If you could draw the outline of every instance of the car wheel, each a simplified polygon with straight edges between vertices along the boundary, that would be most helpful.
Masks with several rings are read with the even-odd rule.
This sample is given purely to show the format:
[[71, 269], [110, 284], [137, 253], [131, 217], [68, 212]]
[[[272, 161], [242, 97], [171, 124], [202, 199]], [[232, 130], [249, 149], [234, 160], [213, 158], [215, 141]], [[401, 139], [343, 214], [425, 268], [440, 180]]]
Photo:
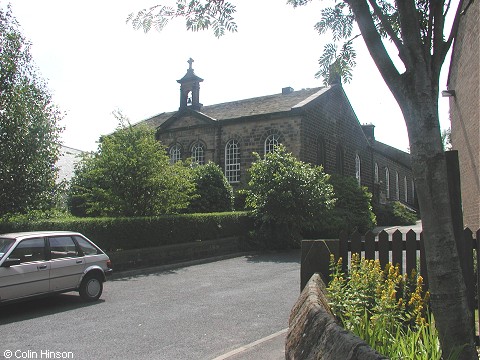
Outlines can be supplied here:
[[86, 301], [94, 301], [98, 300], [102, 293], [103, 289], [103, 282], [98, 275], [92, 274], [87, 274], [82, 281], [79, 289], [79, 293], [82, 299]]

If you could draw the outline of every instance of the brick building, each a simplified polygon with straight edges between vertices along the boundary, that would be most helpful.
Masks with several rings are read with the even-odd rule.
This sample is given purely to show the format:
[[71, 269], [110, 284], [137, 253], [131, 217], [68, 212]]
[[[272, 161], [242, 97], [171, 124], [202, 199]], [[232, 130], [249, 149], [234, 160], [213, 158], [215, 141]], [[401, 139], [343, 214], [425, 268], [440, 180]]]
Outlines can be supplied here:
[[254, 159], [253, 152], [263, 155], [280, 143], [284, 144], [289, 151], [301, 161], [323, 166], [327, 173], [338, 173], [355, 177], [362, 186], [367, 186], [377, 201], [397, 200], [414, 205], [414, 188], [409, 154], [374, 140], [374, 125], [361, 125], [340, 83], [322, 87], [294, 91], [291, 87], [282, 88], [282, 93], [214, 105], [205, 106], [200, 103], [200, 84], [204, 80], [195, 74], [190, 60], [186, 75], [178, 81], [180, 85], [180, 106], [177, 111], [162, 113], [140, 122], [157, 128], [156, 136], [167, 148], [172, 162], [188, 158], [201, 164], [211, 161], [220, 165], [230, 183], [237, 188], [246, 184], [247, 170]]
[[454, 43], [447, 86], [449, 91], [445, 93], [450, 96], [451, 141], [453, 149], [458, 150], [461, 182], [462, 202], [464, 217], [464, 225], [474, 230], [480, 228], [480, 92], [479, 88], [480, 80], [480, 52], [479, 48], [480, 32], [480, 1], [466, 2], [468, 7], [462, 17], [458, 33]]

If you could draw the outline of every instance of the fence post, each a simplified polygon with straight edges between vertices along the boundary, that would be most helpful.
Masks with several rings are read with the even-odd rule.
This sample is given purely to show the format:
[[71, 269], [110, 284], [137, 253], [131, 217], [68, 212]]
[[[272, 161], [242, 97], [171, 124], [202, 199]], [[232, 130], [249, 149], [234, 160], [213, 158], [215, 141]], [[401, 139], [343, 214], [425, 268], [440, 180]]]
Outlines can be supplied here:
[[378, 235], [378, 242], [379, 258], [381, 267], [383, 270], [389, 261], [390, 261], [389, 256], [390, 247], [389, 240], [389, 234], [384, 230], [382, 230]]
[[338, 261], [340, 254], [340, 243], [338, 239], [327, 239], [323, 240], [303, 240], [301, 243], [301, 272], [300, 290], [301, 292], [313, 274], [320, 273], [324, 282], [328, 283], [330, 272], [329, 266], [330, 260], [330, 255], [333, 254]]
[[[477, 299], [478, 301], [477, 308], [480, 312], [480, 295], [479, 297], [480, 290], [479, 292], [480, 284], [480, 271], [478, 267], [480, 263], [480, 229], [478, 229], [476, 233], [476, 252], [477, 268], [477, 272], [476, 277], [477, 277], [476, 281], [477, 289]], [[478, 320], [479, 330], [480, 328], [480, 315]], [[479, 340], [477, 336], [476, 339], [478, 345]]]
[[410, 276], [412, 272], [415, 268], [416, 273], [419, 274], [419, 271], [417, 271], [417, 235], [411, 228], [406, 235], [406, 274]]
[[397, 229], [392, 235], [392, 264], [394, 267], [398, 265], [400, 269], [400, 273], [403, 274], [404, 272], [403, 251], [403, 241], [402, 237], [403, 237], [402, 233]]

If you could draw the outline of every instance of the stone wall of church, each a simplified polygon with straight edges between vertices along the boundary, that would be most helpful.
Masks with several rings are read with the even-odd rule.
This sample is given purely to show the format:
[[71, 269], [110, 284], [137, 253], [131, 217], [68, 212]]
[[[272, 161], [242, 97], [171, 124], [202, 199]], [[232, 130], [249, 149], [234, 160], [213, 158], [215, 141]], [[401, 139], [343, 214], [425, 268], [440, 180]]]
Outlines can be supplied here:
[[181, 149], [181, 156], [183, 160], [191, 157], [191, 151], [193, 144], [199, 141], [205, 146], [205, 162], [212, 161], [216, 162], [215, 156], [216, 152], [217, 134], [217, 128], [214, 126], [195, 126], [186, 129], [182, 128], [177, 130], [175, 129], [158, 134], [158, 140], [168, 149], [175, 145], [180, 145]]
[[260, 117], [252, 120], [230, 121], [222, 123], [220, 136], [221, 140], [218, 149], [218, 163], [224, 170], [225, 166], [225, 147], [228, 141], [234, 139], [239, 141], [240, 148], [241, 168], [241, 177], [240, 186], [246, 184], [248, 176], [248, 170], [255, 159], [252, 153], [256, 152], [263, 157], [265, 140], [270, 135], [276, 134], [280, 137], [279, 141], [286, 146], [287, 150], [298, 157], [300, 152], [300, 128], [301, 118], [297, 117]]
[[[415, 206], [415, 192], [413, 179], [413, 175], [411, 169], [388, 157], [384, 156], [377, 152], [373, 154], [374, 168], [376, 163], [378, 167], [378, 185], [379, 193], [375, 194], [381, 203], [385, 203], [387, 201], [393, 201], [397, 200]], [[386, 169], [388, 168], [389, 180], [389, 191], [387, 191]], [[398, 175], [398, 184], [397, 181], [397, 173]]]
[[346, 98], [341, 87], [337, 86], [321, 96], [321, 100], [312, 104], [306, 108], [305, 120], [302, 124], [302, 140], [301, 159], [312, 164], [322, 164], [327, 173], [342, 173], [337, 152], [343, 151], [343, 174], [354, 177], [356, 176], [356, 154], [360, 160], [360, 174], [361, 184], [368, 187], [373, 192], [373, 180], [372, 151], [354, 112]]

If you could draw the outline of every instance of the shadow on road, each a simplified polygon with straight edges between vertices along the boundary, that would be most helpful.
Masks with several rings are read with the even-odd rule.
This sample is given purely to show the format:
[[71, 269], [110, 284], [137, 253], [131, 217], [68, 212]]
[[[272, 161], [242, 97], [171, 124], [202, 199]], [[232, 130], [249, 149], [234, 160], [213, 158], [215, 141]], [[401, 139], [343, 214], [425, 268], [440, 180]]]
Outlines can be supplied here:
[[276, 251], [264, 252], [256, 254], [248, 255], [246, 257], [247, 261], [257, 263], [265, 262], [284, 263], [300, 263], [301, 257], [301, 253], [299, 249], [294, 249], [296, 250]]
[[59, 313], [76, 309], [96, 305], [105, 301], [101, 299], [95, 302], [86, 302], [82, 300], [78, 293], [67, 293], [47, 297], [37, 298], [15, 303], [0, 305], [0, 324], [7, 324], [15, 322], [27, 320], [53, 314]]

